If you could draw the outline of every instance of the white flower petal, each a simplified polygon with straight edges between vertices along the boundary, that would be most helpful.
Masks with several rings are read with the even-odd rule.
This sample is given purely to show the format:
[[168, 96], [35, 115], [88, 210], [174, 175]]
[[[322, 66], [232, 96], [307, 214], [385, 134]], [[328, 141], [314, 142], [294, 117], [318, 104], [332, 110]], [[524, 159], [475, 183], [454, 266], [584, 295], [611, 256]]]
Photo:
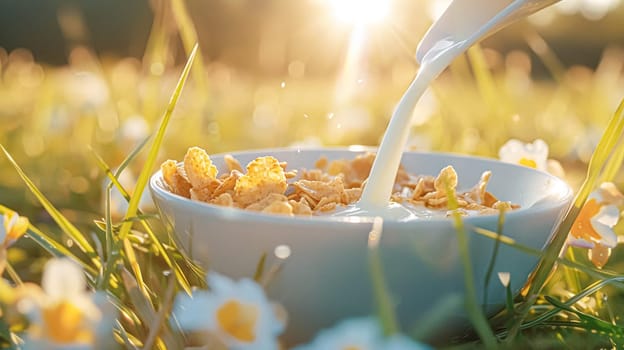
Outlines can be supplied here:
[[595, 243], [586, 240], [581, 238], [575, 238], [571, 239], [568, 239], [567, 244], [570, 246], [581, 248], [590, 249], [595, 247]]
[[605, 182], [600, 185], [598, 192], [601, 194], [601, 201], [605, 202], [606, 204], [618, 206], [624, 205], [624, 196], [615, 185], [611, 182]]
[[509, 286], [510, 282], [510, 272], [498, 272], [498, 277], [502, 285], [506, 288]]
[[333, 328], [320, 331], [310, 345], [300, 346], [294, 350], [314, 350], [337, 349], [342, 349], [350, 346], [357, 349], [368, 350], [383, 349], [383, 336], [377, 320], [371, 317], [363, 318], [351, 319], [343, 321]]
[[534, 154], [542, 156], [545, 158], [548, 156], [549, 148], [546, 142], [541, 139], [535, 139], [533, 143], [527, 144], [527, 150]]
[[565, 171], [563, 167], [560, 162], [554, 159], [547, 159], [546, 166], [546, 171], [551, 174], [562, 179], [565, 178]]
[[216, 303], [215, 298], [211, 296], [208, 292], [200, 291], [195, 291], [192, 296], [185, 294], [180, 294], [177, 296], [174, 304], [173, 313], [175, 317], [175, 321], [182, 330], [191, 331], [197, 331], [201, 330], [214, 329], [216, 325], [215, 324], [214, 315], [216, 307]]
[[113, 333], [113, 329], [119, 314], [118, 310], [108, 295], [104, 292], [98, 291], [93, 294], [92, 299], [99, 311], [101, 315], [100, 321], [96, 322], [94, 327], [96, 336], [96, 341], [99, 349], [114, 349], [117, 345], [115, 339], [111, 336]]
[[597, 222], [592, 221], [592, 226], [601, 237], [600, 244], [610, 248], [614, 248], [617, 244], [617, 236], [611, 227], [602, 224]]
[[611, 205], [602, 206], [598, 214], [591, 219], [592, 225], [595, 221], [611, 228], [615, 226], [619, 220], [620, 213], [619, 209], [615, 206]]
[[50, 350], [92, 350], [96, 347], [90, 344], [81, 344], [77, 343], [71, 344], [58, 344], [48, 340], [42, 339], [36, 339], [26, 336], [24, 340], [24, 343], [20, 349], [25, 350], [43, 350], [41, 349]]
[[545, 171], [547, 167], [548, 151], [548, 145], [543, 140], [539, 139], [536, 140], [532, 143], [525, 144], [518, 140], [511, 139], [500, 148], [499, 153], [499, 157], [502, 161], [517, 164], [521, 164], [522, 159], [527, 159], [535, 162], [536, 168], [540, 170]]
[[19, 216], [17, 213], [13, 212], [7, 217], [5, 217], [5, 221], [6, 220], [8, 219], [8, 223], [5, 223], [6, 229], [7, 231], [11, 231], [17, 222], [19, 217]]
[[499, 150], [499, 157], [502, 161], [506, 162], [515, 163], [517, 162], [517, 154], [521, 152], [524, 144], [520, 141], [515, 139], [511, 139], [504, 144]]
[[227, 295], [232, 290], [236, 289], [234, 281], [227, 277], [218, 273], [210, 271], [207, 275], [207, 283], [211, 291], [218, 294], [222, 293]]
[[67, 300], [71, 301], [75, 298], [79, 297], [85, 292], [86, 284], [86, 280], [82, 269], [76, 264], [68, 258], [55, 258], [49, 260], [46, 264], [43, 275], [41, 284], [43, 289], [52, 302]]
[[387, 339], [384, 347], [382, 348], [385, 350], [428, 350], [433, 349], [427, 345], [413, 341], [413, 340], [405, 336], [401, 335], [394, 335]]
[[0, 226], [0, 243], [5, 241], [7, 234], [8, 233], [6, 228], [4, 227], [6, 226], [5, 224], [6, 216], [4, 215], [0, 215], [0, 220], [2, 224]]

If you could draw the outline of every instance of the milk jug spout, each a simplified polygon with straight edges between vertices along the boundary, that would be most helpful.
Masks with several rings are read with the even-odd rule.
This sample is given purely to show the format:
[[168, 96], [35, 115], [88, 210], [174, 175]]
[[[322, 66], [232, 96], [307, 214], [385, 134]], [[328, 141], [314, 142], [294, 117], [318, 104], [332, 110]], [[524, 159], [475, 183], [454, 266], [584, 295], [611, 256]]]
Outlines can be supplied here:
[[516, 20], [527, 16], [559, 1], [560, 0], [452, 0], [448, 7], [439, 19], [434, 22], [419, 44], [416, 54], [417, 61], [421, 62], [426, 53], [440, 41], [460, 42], [467, 47], [493, 33]]

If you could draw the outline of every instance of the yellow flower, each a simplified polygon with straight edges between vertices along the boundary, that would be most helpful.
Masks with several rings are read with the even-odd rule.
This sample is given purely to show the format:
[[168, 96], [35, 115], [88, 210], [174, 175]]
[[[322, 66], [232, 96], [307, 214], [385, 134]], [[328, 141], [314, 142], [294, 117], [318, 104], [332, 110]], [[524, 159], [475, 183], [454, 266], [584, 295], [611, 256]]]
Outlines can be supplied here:
[[572, 246], [589, 249], [588, 254], [589, 259], [599, 268], [605, 265], [611, 253], [611, 249], [617, 245], [618, 240], [613, 228], [619, 222], [620, 211], [618, 207], [624, 201], [624, 197], [612, 183], [603, 183], [597, 190], [591, 193], [578, 215], [571, 229], [568, 244]]
[[278, 349], [277, 337], [283, 330], [284, 326], [275, 313], [274, 307], [267, 299], [261, 287], [255, 282], [249, 279], [242, 279], [236, 282], [224, 276], [212, 272], [206, 277], [211, 291], [195, 291], [191, 297], [185, 294], [177, 297], [174, 308], [175, 320], [182, 329], [188, 331], [207, 331], [214, 335], [229, 349]]
[[29, 220], [26, 217], [20, 216], [14, 211], [10, 211], [0, 216], [2, 219], [2, 224], [0, 227], [0, 241], [3, 247], [8, 247], [26, 232], [29, 224]]

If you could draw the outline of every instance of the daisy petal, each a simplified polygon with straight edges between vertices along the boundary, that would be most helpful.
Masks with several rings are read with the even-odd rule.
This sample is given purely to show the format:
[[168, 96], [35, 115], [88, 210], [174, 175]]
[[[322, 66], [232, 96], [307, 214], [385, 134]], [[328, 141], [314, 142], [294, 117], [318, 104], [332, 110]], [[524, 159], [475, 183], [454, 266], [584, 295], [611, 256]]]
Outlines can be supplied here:
[[86, 284], [86, 280], [83, 272], [79, 266], [69, 259], [64, 258], [58, 259], [51, 259], [46, 264], [41, 284], [43, 289], [52, 301], [69, 300], [79, 296], [85, 292]]
[[213, 304], [215, 304], [208, 293], [199, 291], [195, 291], [192, 296], [181, 294], [177, 296], [174, 304], [173, 313], [180, 328], [184, 330], [194, 331], [208, 329], [214, 322], [212, 309], [214, 309]]
[[544, 171], [547, 169], [548, 145], [543, 140], [539, 139], [536, 140], [532, 143], [524, 143], [518, 140], [511, 139], [500, 148], [499, 153], [499, 157], [502, 161], [532, 167]]
[[602, 224], [597, 222], [591, 222], [596, 232], [601, 236], [600, 243], [605, 246], [610, 248], [614, 248], [617, 244], [617, 236], [611, 227]]
[[232, 290], [236, 290], [235, 282], [227, 277], [218, 273], [214, 272], [209, 272], [206, 278], [209, 287], [214, 293], [227, 295]]
[[370, 317], [351, 319], [341, 322], [333, 328], [320, 331], [312, 342], [304, 346], [296, 347], [295, 350], [314, 350], [337, 349], [347, 349], [370, 350], [383, 348], [381, 343], [383, 339], [383, 335], [381, 331], [377, 319]]
[[595, 247], [595, 243], [586, 240], [581, 238], [575, 238], [571, 239], [568, 239], [567, 244], [574, 247], [581, 248], [590, 249]]
[[615, 226], [618, 222], [620, 213], [618, 208], [613, 205], [608, 205], [602, 207], [598, 214], [592, 219], [592, 223], [595, 221], [607, 226], [611, 228]]
[[428, 350], [433, 349], [427, 345], [420, 343], [416, 342], [405, 336], [401, 335], [394, 335], [387, 339], [384, 350]]

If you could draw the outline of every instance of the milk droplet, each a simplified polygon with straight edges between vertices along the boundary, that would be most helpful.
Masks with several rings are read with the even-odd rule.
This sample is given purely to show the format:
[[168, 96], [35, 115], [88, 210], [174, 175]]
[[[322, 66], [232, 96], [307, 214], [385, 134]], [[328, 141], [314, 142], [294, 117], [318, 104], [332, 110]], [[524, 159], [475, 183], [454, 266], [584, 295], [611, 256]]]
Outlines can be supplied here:
[[278, 258], [284, 260], [288, 258], [291, 254], [291, 248], [287, 245], [279, 245], [275, 248], [274, 253], [274, 255]]

